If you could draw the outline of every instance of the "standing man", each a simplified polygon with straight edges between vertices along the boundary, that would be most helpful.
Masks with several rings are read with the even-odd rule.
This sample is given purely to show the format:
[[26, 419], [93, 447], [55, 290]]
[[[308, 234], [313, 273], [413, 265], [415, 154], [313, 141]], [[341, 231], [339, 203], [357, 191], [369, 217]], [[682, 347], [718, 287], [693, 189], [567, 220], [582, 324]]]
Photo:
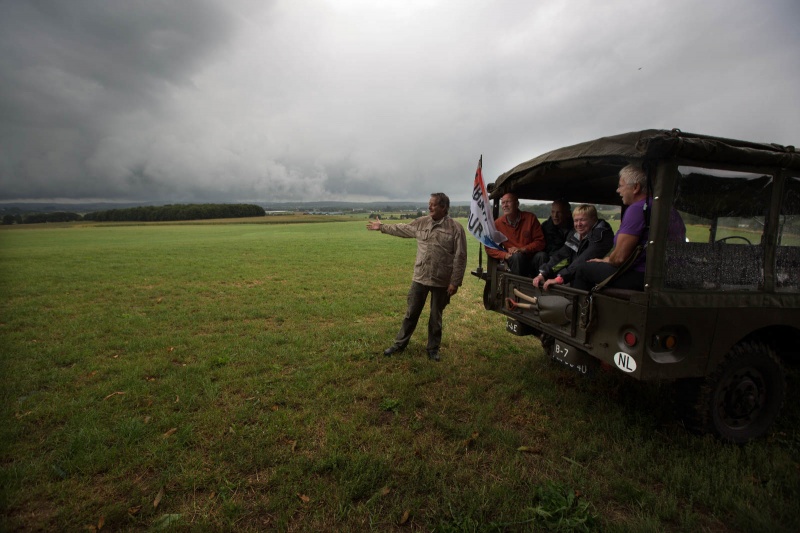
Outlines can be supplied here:
[[495, 220], [496, 229], [509, 239], [502, 244], [506, 247], [505, 251], [485, 247], [488, 255], [500, 261], [504, 261], [512, 273], [517, 275], [530, 276], [534, 270], [533, 258], [536, 253], [544, 250], [546, 244], [541, 225], [534, 213], [520, 211], [518, 197], [513, 193], [508, 193], [501, 197], [500, 205], [504, 214]]
[[443, 311], [462, 283], [466, 265], [466, 239], [463, 227], [448, 216], [450, 201], [445, 193], [432, 193], [429, 202], [429, 216], [421, 217], [408, 224], [383, 225], [379, 218], [367, 223], [367, 229], [405, 238], [416, 238], [418, 244], [413, 279], [407, 298], [408, 306], [402, 325], [393, 345], [384, 350], [384, 355], [389, 356], [404, 351], [415, 329], [429, 293], [431, 294], [430, 316], [428, 326], [427, 354], [430, 360], [440, 361], [439, 352], [442, 334], [442, 319]]

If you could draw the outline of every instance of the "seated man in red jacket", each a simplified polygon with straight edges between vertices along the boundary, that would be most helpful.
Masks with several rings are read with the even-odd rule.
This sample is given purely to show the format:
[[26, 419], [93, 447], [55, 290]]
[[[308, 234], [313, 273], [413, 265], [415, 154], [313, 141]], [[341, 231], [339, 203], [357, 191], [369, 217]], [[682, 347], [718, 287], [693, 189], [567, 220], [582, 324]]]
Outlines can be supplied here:
[[541, 225], [535, 214], [519, 210], [519, 199], [514, 193], [507, 193], [501, 199], [500, 203], [503, 215], [495, 220], [496, 229], [509, 239], [503, 243], [505, 251], [487, 248], [486, 249], [488, 255], [504, 263], [513, 274], [521, 275], [530, 277], [536, 270], [533, 264], [533, 257], [538, 252], [544, 250], [546, 244]]

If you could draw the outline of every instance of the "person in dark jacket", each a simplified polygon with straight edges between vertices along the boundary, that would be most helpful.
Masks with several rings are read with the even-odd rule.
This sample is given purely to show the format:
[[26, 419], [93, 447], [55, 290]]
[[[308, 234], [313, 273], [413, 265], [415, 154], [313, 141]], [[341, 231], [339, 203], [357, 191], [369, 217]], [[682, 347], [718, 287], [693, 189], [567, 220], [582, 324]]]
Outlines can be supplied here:
[[560, 250], [574, 230], [570, 204], [564, 200], [555, 200], [551, 206], [551, 215], [546, 221], [541, 224], [542, 230], [544, 234], [546, 244], [544, 250], [536, 253], [533, 258], [532, 264], [536, 270], [549, 260], [550, 256]]
[[564, 200], [555, 200], [551, 206], [551, 215], [546, 221], [542, 223], [542, 228], [545, 235], [546, 243], [545, 252], [552, 254], [556, 252], [565, 244], [566, 240], [573, 231], [573, 221], [571, 215], [571, 207], [569, 203]]
[[[550, 285], [569, 283], [574, 279], [575, 273], [579, 265], [591, 259], [604, 257], [613, 246], [613, 230], [605, 220], [598, 220], [597, 210], [593, 205], [583, 204], [575, 208], [573, 215], [573, 220], [575, 231], [570, 234], [566, 242], [559, 250], [552, 254], [547, 262], [540, 267], [539, 273], [533, 280], [533, 285], [539, 287], [543, 282], [543, 290], [548, 290]], [[565, 260], [569, 261], [567, 266], [555, 272], [554, 267]]]

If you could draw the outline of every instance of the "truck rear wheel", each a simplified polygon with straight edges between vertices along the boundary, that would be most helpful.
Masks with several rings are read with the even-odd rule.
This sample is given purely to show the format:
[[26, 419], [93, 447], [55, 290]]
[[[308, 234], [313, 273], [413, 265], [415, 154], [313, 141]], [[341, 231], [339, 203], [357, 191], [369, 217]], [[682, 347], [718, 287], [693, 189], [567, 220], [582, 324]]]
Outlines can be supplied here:
[[487, 280], [484, 287], [483, 294], [483, 305], [486, 310], [494, 310], [494, 305], [493, 301], [492, 296], [491, 284], [489, 280]]
[[696, 413], [701, 430], [718, 435], [723, 440], [739, 444], [745, 443], [766, 433], [777, 417], [783, 404], [785, 393], [785, 374], [779, 359], [768, 345], [756, 342], [749, 342], [736, 345], [714, 372], [705, 379], [697, 398]]

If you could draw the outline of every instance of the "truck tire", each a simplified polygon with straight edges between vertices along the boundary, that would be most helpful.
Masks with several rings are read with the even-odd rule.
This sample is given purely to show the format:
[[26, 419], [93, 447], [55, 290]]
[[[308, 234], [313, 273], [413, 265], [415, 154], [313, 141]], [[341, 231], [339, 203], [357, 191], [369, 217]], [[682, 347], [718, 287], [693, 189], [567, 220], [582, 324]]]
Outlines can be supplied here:
[[712, 374], [706, 377], [698, 392], [696, 407], [697, 420], [702, 431], [714, 434], [724, 441], [742, 444], [765, 434], [777, 418], [785, 397], [785, 375], [780, 360], [767, 344], [756, 342], [746, 342], [735, 345]]
[[494, 304], [492, 296], [491, 285], [490, 280], [486, 280], [483, 292], [483, 304], [485, 309], [490, 311], [494, 309]]

